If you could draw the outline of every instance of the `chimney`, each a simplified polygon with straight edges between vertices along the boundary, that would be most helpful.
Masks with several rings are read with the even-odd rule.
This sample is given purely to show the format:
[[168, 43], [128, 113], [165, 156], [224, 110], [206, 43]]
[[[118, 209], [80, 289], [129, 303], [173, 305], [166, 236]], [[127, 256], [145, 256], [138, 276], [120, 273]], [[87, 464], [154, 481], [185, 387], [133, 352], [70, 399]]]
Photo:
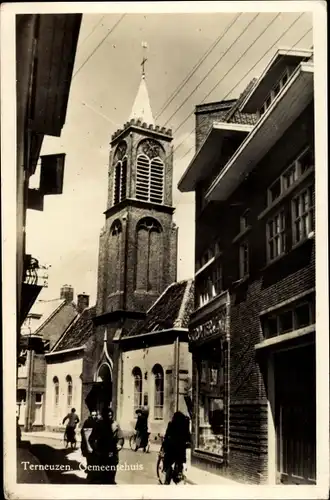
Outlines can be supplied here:
[[68, 302], [72, 302], [74, 297], [74, 290], [72, 286], [68, 285], [63, 285], [60, 290], [60, 297], [61, 299], [65, 299]]
[[77, 310], [80, 315], [84, 309], [89, 307], [89, 295], [87, 295], [84, 293], [77, 295]]

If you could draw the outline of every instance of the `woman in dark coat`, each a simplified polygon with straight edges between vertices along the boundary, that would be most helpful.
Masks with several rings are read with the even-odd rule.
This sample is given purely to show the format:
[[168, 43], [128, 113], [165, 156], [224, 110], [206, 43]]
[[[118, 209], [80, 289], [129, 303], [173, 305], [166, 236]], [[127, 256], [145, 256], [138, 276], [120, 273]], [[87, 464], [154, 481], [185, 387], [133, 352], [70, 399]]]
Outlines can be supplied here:
[[[166, 475], [165, 484], [170, 484], [172, 478], [175, 482], [179, 482], [181, 476], [183, 471], [183, 465], [186, 461], [186, 450], [187, 446], [190, 441], [189, 420], [182, 412], [175, 412], [172, 419], [169, 423], [165, 435], [162, 447], [164, 455], [164, 468]], [[172, 469], [174, 464], [174, 474]]]
[[149, 433], [148, 430], [148, 423], [147, 416], [142, 410], [138, 409], [139, 410], [136, 410], [137, 417], [137, 421], [135, 426], [136, 436], [136, 445], [135, 450], [136, 452], [139, 448], [143, 448], [145, 453], [146, 452], [146, 448], [148, 444]]

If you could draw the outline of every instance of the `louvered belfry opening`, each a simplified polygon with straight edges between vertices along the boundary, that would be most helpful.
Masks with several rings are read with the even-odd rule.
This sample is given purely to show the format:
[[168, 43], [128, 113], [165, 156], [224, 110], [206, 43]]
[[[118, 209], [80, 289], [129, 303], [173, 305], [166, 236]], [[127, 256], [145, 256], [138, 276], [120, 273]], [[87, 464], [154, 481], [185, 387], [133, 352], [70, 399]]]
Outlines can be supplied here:
[[164, 191], [164, 164], [162, 160], [156, 157], [151, 160], [146, 154], [139, 154], [137, 160], [137, 168], [136, 195], [137, 199], [161, 204], [163, 203]]
[[114, 196], [113, 201], [114, 205], [122, 201], [126, 198], [127, 175], [127, 158], [125, 157], [122, 161], [118, 161], [115, 167], [114, 186]]

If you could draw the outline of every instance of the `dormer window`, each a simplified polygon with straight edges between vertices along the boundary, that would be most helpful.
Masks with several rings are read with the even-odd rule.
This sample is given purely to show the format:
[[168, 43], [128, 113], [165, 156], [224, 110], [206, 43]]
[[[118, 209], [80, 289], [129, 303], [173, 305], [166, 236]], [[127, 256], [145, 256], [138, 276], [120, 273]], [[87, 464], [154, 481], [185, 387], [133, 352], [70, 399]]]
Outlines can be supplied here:
[[258, 111], [259, 117], [261, 117], [271, 105], [272, 103], [280, 92], [287, 82], [292, 71], [291, 72], [290, 68], [286, 68], [285, 72], [282, 74], [281, 78], [277, 81], [275, 85], [265, 100], [264, 103]]

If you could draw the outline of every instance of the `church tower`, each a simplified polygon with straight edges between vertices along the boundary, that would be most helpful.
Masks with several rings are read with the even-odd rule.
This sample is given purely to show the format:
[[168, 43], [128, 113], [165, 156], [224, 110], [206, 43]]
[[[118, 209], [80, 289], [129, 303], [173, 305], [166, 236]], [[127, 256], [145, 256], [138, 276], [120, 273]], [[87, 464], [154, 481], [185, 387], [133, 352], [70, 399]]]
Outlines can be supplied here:
[[130, 117], [123, 127], [113, 134], [110, 144], [108, 179], [108, 198], [105, 213], [105, 224], [100, 236], [98, 272], [97, 298], [93, 322], [93, 334], [88, 340], [84, 355], [82, 379], [82, 396], [83, 418], [87, 417], [88, 409], [95, 408], [101, 409], [111, 403], [116, 412], [121, 373], [120, 351], [114, 339], [120, 338], [122, 330], [130, 327], [135, 321], [144, 318], [146, 312], [166, 288], [176, 280], [177, 254], [177, 229], [173, 223], [172, 188], [173, 163], [172, 138], [171, 130], [161, 128], [155, 124], [150, 104], [145, 77], [143, 60], [143, 70], [140, 84]]
[[173, 223], [172, 188], [173, 163], [172, 146], [172, 132], [155, 124], [150, 104], [144, 69], [144, 61], [141, 81], [129, 119], [122, 128], [116, 131], [111, 138], [111, 145], [108, 176], [108, 199], [105, 215], [105, 226], [100, 238], [99, 271], [98, 278], [97, 315], [102, 316], [115, 311], [130, 312], [145, 312], [154, 302], [169, 284], [176, 280], [177, 252], [177, 229]]

